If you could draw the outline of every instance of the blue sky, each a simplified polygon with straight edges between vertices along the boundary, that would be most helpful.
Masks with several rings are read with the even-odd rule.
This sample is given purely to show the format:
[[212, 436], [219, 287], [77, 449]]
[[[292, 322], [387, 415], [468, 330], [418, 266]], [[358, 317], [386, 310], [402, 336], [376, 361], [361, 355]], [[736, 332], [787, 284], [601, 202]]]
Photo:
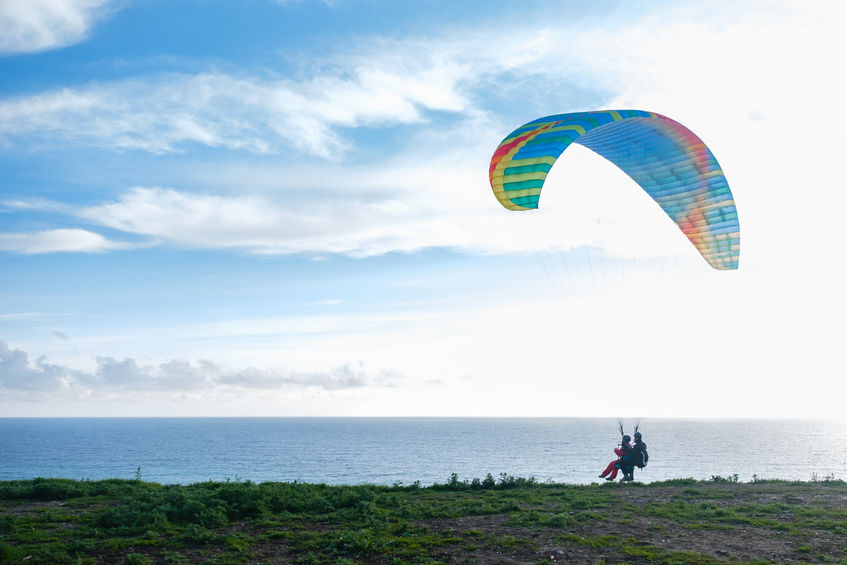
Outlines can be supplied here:
[[[846, 93], [841, 58], [847, 14], [841, 2], [546, 2], [218, 1], [0, 0], [0, 415], [555, 416], [839, 417], [845, 386], [844, 329], [843, 211], [847, 202], [840, 171], [844, 114], [828, 110]], [[738, 207], [742, 234], [741, 268], [736, 272], [713, 272], [633, 181], [591, 152], [575, 145], [549, 174], [539, 212], [513, 214], [500, 207], [487, 184], [488, 159], [510, 130], [541, 115], [610, 107], [657, 111], [684, 123], [708, 143], [726, 173]]]

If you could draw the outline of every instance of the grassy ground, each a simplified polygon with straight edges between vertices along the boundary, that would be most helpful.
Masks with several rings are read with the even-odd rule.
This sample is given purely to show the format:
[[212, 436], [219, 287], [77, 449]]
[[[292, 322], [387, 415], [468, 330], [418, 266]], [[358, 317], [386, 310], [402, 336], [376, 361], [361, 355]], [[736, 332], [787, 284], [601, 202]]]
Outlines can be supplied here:
[[173, 563], [241, 564], [246, 563], [715, 563], [847, 563], [847, 484], [839, 480], [803, 482], [759, 481], [748, 483], [717, 477], [705, 482], [687, 479], [648, 484], [561, 485], [504, 476], [464, 482], [454, 475], [446, 484], [430, 486], [334, 486], [293, 483], [208, 482], [182, 486], [123, 480], [77, 481], [54, 479], [0, 482], [0, 563], [123, 563], [128, 564]]

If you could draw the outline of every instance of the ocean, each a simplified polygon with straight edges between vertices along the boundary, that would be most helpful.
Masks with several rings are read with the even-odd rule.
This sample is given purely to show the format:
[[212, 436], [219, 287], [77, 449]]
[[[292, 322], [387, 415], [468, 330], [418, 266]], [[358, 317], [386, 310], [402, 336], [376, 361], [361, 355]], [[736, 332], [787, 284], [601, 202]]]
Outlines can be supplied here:
[[[616, 419], [524, 418], [0, 418], [0, 481], [41, 477], [97, 480], [107, 478], [140, 479], [167, 484], [186, 484], [205, 481], [277, 481], [337, 484], [445, 484], [454, 472], [462, 480], [504, 475], [584, 485], [599, 480], [597, 475], [614, 456], [612, 450], [620, 440]], [[779, 420], [696, 420], [644, 419], [639, 423], [651, 457], [647, 468], [636, 471], [636, 479], [645, 482], [679, 478], [709, 479], [713, 476], [738, 476], [738, 480], [767, 479], [806, 480], [830, 478], [847, 479], [847, 422]], [[631, 434], [633, 421], [624, 421]]]

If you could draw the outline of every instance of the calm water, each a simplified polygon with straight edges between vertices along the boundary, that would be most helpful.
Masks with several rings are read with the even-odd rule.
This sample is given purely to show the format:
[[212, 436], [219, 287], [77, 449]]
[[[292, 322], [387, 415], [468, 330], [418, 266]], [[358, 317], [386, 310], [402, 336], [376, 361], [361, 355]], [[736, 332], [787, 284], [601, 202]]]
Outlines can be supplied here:
[[[204, 419], [107, 419], [103, 418], [43, 419], [0, 419], [0, 480], [46, 477], [81, 479], [134, 478], [140, 466], [143, 480], [165, 483], [189, 483], [210, 480], [294, 481], [339, 484], [444, 483], [454, 471], [461, 479], [484, 478], [487, 473], [572, 483], [590, 483], [613, 457], [612, 449], [620, 439], [614, 419]], [[645, 420], [640, 424], [651, 458], [647, 468], [636, 472], [636, 478], [645, 482], [684, 477], [707, 479], [712, 476], [738, 474], [742, 482], [757, 477], [810, 480], [813, 476], [847, 478], [847, 422], [733, 420], [729, 421]]]

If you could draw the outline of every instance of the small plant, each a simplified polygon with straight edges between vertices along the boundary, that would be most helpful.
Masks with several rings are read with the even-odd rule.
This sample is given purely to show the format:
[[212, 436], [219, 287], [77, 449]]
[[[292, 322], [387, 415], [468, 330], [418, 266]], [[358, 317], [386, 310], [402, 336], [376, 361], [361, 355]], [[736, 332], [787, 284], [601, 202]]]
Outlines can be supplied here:
[[0, 542], [0, 563], [12, 563], [17, 561], [18, 555], [14, 547], [5, 543]]
[[200, 545], [207, 545], [213, 542], [216, 536], [213, 532], [198, 524], [190, 524], [182, 536], [182, 539], [188, 542]]
[[142, 554], [134, 553], [129, 553], [124, 559], [122, 563], [124, 565], [152, 565], [150, 558]]
[[136, 482], [140, 482], [142, 477], [142, 470], [141, 466], [138, 466], [135, 473], [135, 480]]
[[186, 558], [180, 553], [175, 551], [165, 551], [162, 556], [162, 561], [167, 564], [181, 565], [188, 562]]
[[718, 475], [712, 475], [709, 480], [716, 483], [739, 483], [739, 476], [737, 473], [732, 475], [725, 477]]

